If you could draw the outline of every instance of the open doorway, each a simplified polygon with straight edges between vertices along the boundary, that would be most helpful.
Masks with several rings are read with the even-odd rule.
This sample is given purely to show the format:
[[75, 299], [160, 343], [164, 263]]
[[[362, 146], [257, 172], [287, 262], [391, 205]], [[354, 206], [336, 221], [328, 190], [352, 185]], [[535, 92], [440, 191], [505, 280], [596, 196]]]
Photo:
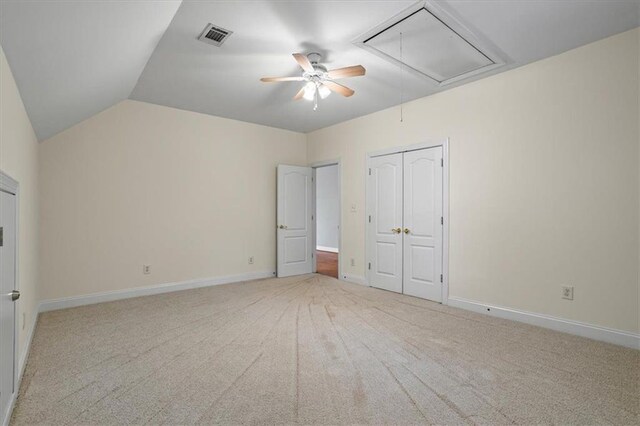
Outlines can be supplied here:
[[315, 207], [316, 217], [315, 248], [316, 269], [317, 273], [337, 278], [339, 277], [340, 225], [340, 166], [336, 163], [314, 167], [315, 183]]

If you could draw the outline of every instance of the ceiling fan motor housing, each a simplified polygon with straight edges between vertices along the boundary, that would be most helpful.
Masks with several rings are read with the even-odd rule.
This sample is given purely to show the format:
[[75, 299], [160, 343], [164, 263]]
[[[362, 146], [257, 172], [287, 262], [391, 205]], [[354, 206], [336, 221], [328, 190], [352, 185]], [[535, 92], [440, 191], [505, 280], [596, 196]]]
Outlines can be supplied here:
[[313, 68], [317, 71], [319, 75], [325, 74], [327, 72], [327, 68], [323, 65], [319, 64], [322, 58], [321, 54], [314, 52], [307, 54], [307, 58], [308, 58]]

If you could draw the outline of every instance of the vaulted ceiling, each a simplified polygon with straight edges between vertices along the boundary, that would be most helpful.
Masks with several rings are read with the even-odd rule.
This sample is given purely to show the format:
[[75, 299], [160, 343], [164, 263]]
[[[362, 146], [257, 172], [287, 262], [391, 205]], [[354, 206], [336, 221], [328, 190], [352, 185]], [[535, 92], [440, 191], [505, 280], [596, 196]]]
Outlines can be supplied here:
[[[353, 44], [357, 37], [412, 5], [416, 1], [133, 1], [103, 0], [85, 1], [1, 1], [0, 6], [0, 40], [38, 138], [43, 140], [127, 98], [302, 132], [307, 132], [421, 97], [559, 53], [639, 26], [639, 4], [636, 0], [618, 1], [437, 1], [435, 5], [462, 26], [489, 45], [507, 63], [501, 68], [446, 86], [439, 86]], [[265, 84], [258, 81], [262, 76], [300, 75], [300, 70], [290, 55], [295, 52], [320, 52], [328, 69], [361, 63], [367, 70], [366, 76], [343, 81], [357, 92], [350, 99], [334, 94], [321, 102], [316, 112], [308, 102], [291, 100], [302, 83]], [[208, 22], [234, 32], [220, 48], [196, 39]]]

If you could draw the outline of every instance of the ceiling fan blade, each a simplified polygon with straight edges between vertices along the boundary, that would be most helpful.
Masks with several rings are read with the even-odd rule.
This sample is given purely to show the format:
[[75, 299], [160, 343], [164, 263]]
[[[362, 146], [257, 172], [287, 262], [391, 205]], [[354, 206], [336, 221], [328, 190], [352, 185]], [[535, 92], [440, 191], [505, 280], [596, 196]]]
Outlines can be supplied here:
[[333, 79], [361, 76], [365, 74], [366, 71], [364, 67], [360, 65], [352, 66], [327, 71], [328, 76]]
[[308, 58], [304, 55], [300, 53], [294, 53], [293, 55], [295, 59], [304, 71], [309, 72], [311, 72], [310, 73], [315, 71], [311, 63]]
[[331, 91], [338, 93], [346, 97], [348, 97], [352, 96], [355, 92], [351, 89], [347, 87], [337, 83], [330, 81], [323, 81], [323, 84], [328, 87]]
[[305, 87], [303, 86], [297, 93], [293, 98], [293, 100], [298, 100], [302, 98], [304, 94]]
[[301, 76], [294, 76], [290, 77], [264, 77], [260, 79], [260, 81], [265, 82], [279, 82], [298, 81], [302, 81], [305, 79]]

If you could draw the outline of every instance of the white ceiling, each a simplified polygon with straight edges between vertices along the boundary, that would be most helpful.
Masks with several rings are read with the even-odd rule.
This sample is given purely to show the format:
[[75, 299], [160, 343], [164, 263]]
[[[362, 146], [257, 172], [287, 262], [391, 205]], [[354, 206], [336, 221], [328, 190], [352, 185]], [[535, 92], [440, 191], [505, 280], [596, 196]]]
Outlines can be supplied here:
[[[19, 2], [2, 0], [0, 39], [38, 136], [42, 140], [126, 98], [298, 131], [306, 132], [379, 110], [456, 86], [439, 87], [425, 79], [406, 72], [402, 73], [398, 67], [352, 44], [355, 38], [416, 2], [412, 1], [183, 1], [178, 9], [178, 2], [100, 0], [84, 2], [39, 1]], [[507, 65], [493, 72], [499, 72], [571, 49], [638, 26], [640, 13], [638, 0], [564, 1], [449, 1], [437, 1], [439, 6], [507, 60]], [[301, 73], [290, 53], [321, 52], [329, 69], [362, 63], [367, 70], [367, 76], [342, 80], [357, 92], [349, 99], [332, 93], [314, 112], [309, 102], [291, 100], [301, 83], [261, 84], [259, 77], [297, 75]], [[220, 48], [196, 40], [205, 25], [210, 22], [235, 32]]]
[[126, 1], [112, 0], [88, 1], [18, 1], [2, 0], [0, 4], [0, 41], [38, 139], [43, 140], [129, 97], [150, 56], [167, 28], [179, 6], [179, 1]]

